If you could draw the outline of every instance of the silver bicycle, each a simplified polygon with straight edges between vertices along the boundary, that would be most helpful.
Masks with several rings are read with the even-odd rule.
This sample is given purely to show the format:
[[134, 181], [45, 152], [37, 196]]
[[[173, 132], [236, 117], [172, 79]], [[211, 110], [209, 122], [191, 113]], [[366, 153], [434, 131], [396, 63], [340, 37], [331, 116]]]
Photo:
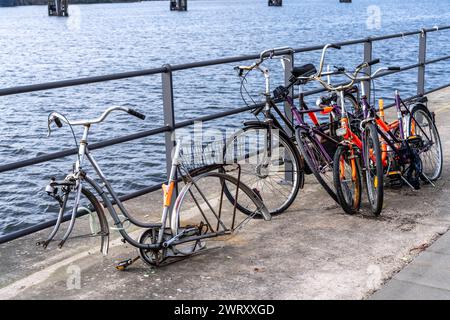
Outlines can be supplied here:
[[[53, 111], [48, 118], [48, 128], [50, 137], [52, 123], [61, 128], [64, 123], [70, 126], [75, 139], [72, 127], [81, 125], [84, 129], [83, 136], [79, 143], [77, 159], [72, 172], [61, 181], [52, 178], [45, 191], [56, 200], [58, 214], [56, 223], [48, 238], [37, 244], [47, 247], [55, 238], [63, 222], [69, 220], [69, 226], [59, 242], [58, 247], [62, 248], [71, 235], [78, 217], [88, 214], [92, 232], [76, 237], [101, 237], [101, 252], [107, 255], [109, 244], [110, 229], [118, 230], [124, 241], [139, 249], [139, 256], [120, 263], [116, 268], [123, 270], [141, 257], [150, 266], [160, 266], [181, 258], [190, 256], [204, 249], [206, 240], [222, 236], [232, 235], [253, 218], [261, 216], [266, 220], [271, 220], [271, 215], [258, 195], [246, 185], [240, 182], [240, 165], [225, 165], [214, 162], [214, 158], [208, 157], [208, 150], [218, 149], [213, 145], [197, 147], [194, 151], [199, 154], [194, 155], [191, 150], [182, 149], [182, 143], [178, 142], [175, 149], [170, 176], [167, 184], [163, 184], [163, 208], [160, 223], [148, 223], [137, 220], [129, 213], [90, 152], [88, 146], [89, 129], [95, 124], [102, 123], [113, 111], [122, 111], [144, 120], [146, 116], [134, 110], [122, 107], [110, 107], [99, 118], [90, 120], [70, 121], [62, 114]], [[247, 198], [246, 214], [238, 212], [236, 202], [224, 201], [224, 190], [225, 182], [229, 192], [231, 187], [236, 199]], [[126, 230], [131, 224], [144, 229], [137, 241]], [[95, 181], [87, 171], [88, 163], [102, 184]], [[112, 218], [114, 226], [109, 227], [104, 211], [105, 207]], [[176, 192], [179, 181], [185, 183], [177, 196]], [[229, 171], [238, 172], [238, 177], [228, 174]]]

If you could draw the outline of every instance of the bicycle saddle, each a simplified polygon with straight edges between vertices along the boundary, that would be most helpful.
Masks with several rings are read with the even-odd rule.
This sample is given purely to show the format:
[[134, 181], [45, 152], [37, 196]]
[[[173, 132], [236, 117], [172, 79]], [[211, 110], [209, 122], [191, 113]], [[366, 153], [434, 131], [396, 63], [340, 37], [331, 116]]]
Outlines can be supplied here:
[[296, 67], [294, 67], [292, 71], [292, 75], [296, 77], [308, 77], [313, 75], [317, 73], [317, 71], [314, 65], [312, 64], [307, 64], [302, 66]]

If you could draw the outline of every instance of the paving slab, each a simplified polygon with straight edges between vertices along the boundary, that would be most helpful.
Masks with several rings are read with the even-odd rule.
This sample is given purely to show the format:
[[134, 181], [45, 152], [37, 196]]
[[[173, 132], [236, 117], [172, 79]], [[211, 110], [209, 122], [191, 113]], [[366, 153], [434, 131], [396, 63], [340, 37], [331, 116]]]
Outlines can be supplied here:
[[447, 232], [428, 248], [414, 259], [413, 261], [397, 274], [369, 299], [378, 300], [396, 300], [411, 299], [420, 300], [424, 299], [429, 300], [450, 300], [450, 232]]
[[427, 286], [421, 285], [411, 282], [393, 279], [384, 286], [382, 290], [377, 291], [370, 299], [373, 300], [450, 300], [450, 291]]

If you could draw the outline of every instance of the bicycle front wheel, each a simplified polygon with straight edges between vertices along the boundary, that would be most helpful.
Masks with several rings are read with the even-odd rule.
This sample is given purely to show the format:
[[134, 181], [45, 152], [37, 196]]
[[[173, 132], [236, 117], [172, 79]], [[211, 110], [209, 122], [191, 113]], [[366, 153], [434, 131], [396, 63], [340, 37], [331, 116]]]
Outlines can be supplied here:
[[334, 159], [334, 170], [333, 168], [335, 186], [339, 202], [344, 211], [348, 214], [355, 214], [360, 209], [361, 199], [361, 178], [359, 166], [356, 159], [353, 151], [346, 145], [338, 146]]
[[380, 143], [376, 126], [372, 123], [367, 123], [364, 128], [363, 135], [363, 157], [365, 173], [365, 179], [368, 199], [371, 210], [374, 215], [380, 215], [382, 210], [384, 193], [383, 188], [384, 184], [383, 183], [384, 171]]
[[[296, 147], [285, 133], [274, 128], [271, 131], [271, 147], [268, 151], [269, 146], [267, 134], [268, 130], [267, 126], [249, 126], [237, 132], [232, 138], [228, 140], [224, 153], [225, 163], [230, 164], [238, 163], [240, 167], [240, 180], [258, 194], [263, 200], [271, 215], [277, 215], [283, 213], [294, 201], [303, 182], [303, 175], [301, 157]], [[247, 203], [242, 199], [237, 200], [237, 206], [239, 210], [246, 214], [250, 214], [253, 212], [246, 210]], [[228, 189], [228, 182], [225, 186], [225, 194], [232, 204], [236, 201], [233, 193]], [[237, 178], [238, 170], [237, 170], [233, 177]]]
[[[81, 195], [76, 214], [76, 222], [66, 245], [70, 246], [74, 239], [100, 238], [101, 245], [100, 250], [106, 256], [109, 245], [109, 228], [107, 220], [104, 213], [103, 207], [91, 191], [83, 187], [81, 191]], [[46, 212], [48, 215], [56, 218], [56, 224], [51, 233], [46, 240], [39, 243], [46, 247], [52, 242], [57, 242], [61, 241], [60, 237], [65, 233], [68, 227], [63, 223], [70, 220], [73, 208], [76, 198], [76, 191], [67, 185], [57, 186], [58, 190], [59, 202], [52, 199], [47, 208]], [[77, 242], [73, 245], [78, 245], [81, 243]]]
[[[231, 235], [247, 224], [254, 218], [263, 218], [270, 221], [271, 215], [260, 198], [247, 186], [230, 175], [216, 172], [210, 172], [193, 178], [191, 182], [187, 183], [181, 191], [175, 202], [171, 218], [171, 229], [174, 236], [177, 236], [178, 240], [174, 245], [175, 250], [179, 253], [186, 255], [193, 253], [200, 248], [204, 247], [204, 242], [208, 239], [223, 236]], [[226, 184], [227, 190], [233, 194], [235, 199], [246, 204], [245, 210], [252, 213], [250, 214], [241, 213], [234, 204], [227, 200], [224, 194]]]
[[334, 200], [338, 203], [338, 199], [335, 190], [333, 180], [333, 160], [331, 156], [327, 154], [326, 150], [321, 145], [317, 139], [309, 133], [300, 129], [296, 129], [296, 135], [297, 143], [305, 161], [317, 180]]

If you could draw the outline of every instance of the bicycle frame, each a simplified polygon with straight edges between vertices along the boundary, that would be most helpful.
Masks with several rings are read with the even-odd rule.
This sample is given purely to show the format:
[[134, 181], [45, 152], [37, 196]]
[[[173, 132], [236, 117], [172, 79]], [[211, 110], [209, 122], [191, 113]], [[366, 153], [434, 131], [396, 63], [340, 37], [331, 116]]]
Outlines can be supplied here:
[[[78, 158], [74, 169], [74, 173], [69, 176], [76, 178], [76, 196], [69, 227], [59, 246], [61, 248], [73, 229], [77, 215], [83, 184], [84, 181], [93, 188], [98, 196], [100, 196], [104, 206], [110, 214], [114, 222], [114, 226], [126, 242], [140, 249], [154, 250], [161, 249], [165, 243], [163, 237], [167, 226], [170, 226], [170, 214], [173, 192], [178, 181], [176, 176], [179, 164], [178, 156], [174, 157], [168, 184], [163, 184], [164, 200], [164, 204], [160, 223], [144, 223], [133, 218], [125, 207], [117, 194], [92, 155], [89, 151], [87, 144], [87, 140], [90, 126], [88, 124], [84, 129], [83, 137], [80, 143]], [[159, 228], [158, 239], [155, 244], [142, 244], [132, 238], [124, 228], [124, 224], [127, 220], [137, 227], [146, 228]], [[190, 236], [179, 240], [179, 235], [171, 235], [174, 237], [167, 241], [172, 245], [215, 237], [221, 234], [219, 232], [216, 234], [212, 233], [199, 236]], [[103, 188], [99, 183], [89, 177], [83, 169], [86, 160], [91, 164], [94, 170], [107, 192]], [[48, 242], [53, 238], [60, 224], [60, 223], [55, 226], [54, 230], [49, 237]], [[178, 143], [175, 155], [179, 155], [180, 146]], [[117, 205], [119, 213], [115, 209], [113, 204]], [[102, 252], [106, 253], [108, 249], [103, 248]], [[120, 215], [125, 217], [124, 221], [121, 220]], [[202, 172], [198, 170], [197, 174], [200, 175]], [[110, 197], [106, 196], [108, 192]]]

